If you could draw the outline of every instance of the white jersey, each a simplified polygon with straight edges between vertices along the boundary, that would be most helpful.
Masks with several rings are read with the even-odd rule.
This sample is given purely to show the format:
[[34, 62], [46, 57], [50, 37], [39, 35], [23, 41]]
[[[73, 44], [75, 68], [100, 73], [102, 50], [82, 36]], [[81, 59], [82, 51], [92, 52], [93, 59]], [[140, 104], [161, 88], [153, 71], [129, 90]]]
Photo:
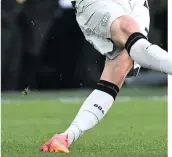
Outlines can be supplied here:
[[[76, 19], [87, 41], [91, 43], [94, 47], [96, 49], [102, 54], [107, 56], [108, 58], [113, 59], [119, 55], [119, 53], [124, 49], [120, 47], [119, 47], [112, 42], [110, 28], [113, 21], [121, 16], [126, 15], [133, 17], [139, 25], [140, 27], [141, 33], [143, 33], [146, 37], [148, 34], [150, 21], [149, 10], [147, 0], [76, 0], [73, 4], [76, 10]], [[140, 68], [140, 66], [136, 63], [135, 62], [134, 67], [135, 68]]]

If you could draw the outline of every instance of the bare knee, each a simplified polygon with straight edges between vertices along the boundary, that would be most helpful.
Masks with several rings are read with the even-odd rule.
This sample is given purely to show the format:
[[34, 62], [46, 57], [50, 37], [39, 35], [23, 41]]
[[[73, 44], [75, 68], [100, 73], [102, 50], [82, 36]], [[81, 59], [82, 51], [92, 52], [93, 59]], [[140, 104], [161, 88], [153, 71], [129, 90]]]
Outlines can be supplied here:
[[104, 69], [102, 74], [101, 79], [111, 82], [115, 84], [119, 87], [121, 87], [127, 75], [132, 68], [133, 66], [133, 61], [126, 51], [125, 49], [116, 59], [112, 60], [108, 60], [106, 61]]
[[129, 36], [134, 32], [139, 30], [138, 24], [136, 22], [132, 17], [128, 16], [123, 16], [119, 18], [120, 22], [119, 20], [120, 24], [119, 22], [120, 26], [120, 28], [123, 33]]
[[111, 36], [113, 41], [123, 47], [124, 47], [127, 40], [128, 40], [129, 36], [135, 32], [139, 32], [140, 31], [139, 26], [137, 23], [132, 17], [125, 15], [126, 16], [122, 16], [117, 19], [112, 23], [111, 28]]
[[[128, 73], [131, 69], [133, 65], [133, 61], [129, 55], [128, 54], [126, 50], [122, 51], [120, 55], [114, 60], [107, 60], [107, 66], [110, 66], [115, 70], [113, 71], [118, 71], [119, 73], [120, 76], [121, 74], [121, 77], [125, 78]], [[109, 65], [108, 64], [109, 62]]]

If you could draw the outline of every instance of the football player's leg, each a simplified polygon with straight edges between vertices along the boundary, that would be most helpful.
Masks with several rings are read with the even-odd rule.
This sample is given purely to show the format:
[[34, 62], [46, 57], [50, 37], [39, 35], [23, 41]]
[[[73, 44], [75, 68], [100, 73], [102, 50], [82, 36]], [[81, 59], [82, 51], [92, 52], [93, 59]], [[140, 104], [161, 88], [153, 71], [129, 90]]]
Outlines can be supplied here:
[[[75, 118], [69, 127], [64, 133], [57, 135], [56, 135], [42, 147], [42, 151], [50, 151], [63, 152], [67, 152], [68, 149], [61, 148], [62, 145], [66, 148], [67, 148], [75, 141], [84, 133], [92, 128], [104, 117], [111, 107], [128, 73], [131, 69], [133, 66], [133, 62], [132, 60], [126, 52], [122, 52], [116, 59], [112, 60], [107, 59], [105, 65], [100, 81], [98, 82], [96, 87], [93, 91], [87, 98], [81, 107], [77, 114]], [[53, 143], [53, 148], [51, 148], [51, 143]], [[56, 145], [57, 142], [57, 147]]]
[[105, 63], [105, 66], [101, 77], [99, 82], [98, 82], [96, 87], [93, 91], [88, 97], [83, 104], [75, 118], [70, 126], [66, 131], [65, 133], [69, 135], [69, 144], [73, 143], [72, 142], [77, 140], [83, 133], [92, 128], [103, 118], [111, 107], [127, 75], [133, 66], [133, 64], [132, 60], [126, 52], [122, 52], [115, 60], [111, 60], [107, 59]]
[[[123, 47], [125, 47], [127, 51], [134, 61], [146, 68], [147, 68], [163, 72], [172, 75], [172, 55], [171, 55], [157, 45], [150, 43], [142, 32], [141, 28], [139, 23], [140, 21], [131, 16], [124, 15], [113, 21], [113, 22], [110, 29], [111, 29], [111, 37], [114, 42], [117, 43]], [[149, 11], [144, 4], [145, 1], [143, 1], [143, 4], [139, 3], [138, 6], [135, 6], [136, 9], [138, 14], [141, 13], [140, 20], [144, 21], [146, 17], [149, 21]]]

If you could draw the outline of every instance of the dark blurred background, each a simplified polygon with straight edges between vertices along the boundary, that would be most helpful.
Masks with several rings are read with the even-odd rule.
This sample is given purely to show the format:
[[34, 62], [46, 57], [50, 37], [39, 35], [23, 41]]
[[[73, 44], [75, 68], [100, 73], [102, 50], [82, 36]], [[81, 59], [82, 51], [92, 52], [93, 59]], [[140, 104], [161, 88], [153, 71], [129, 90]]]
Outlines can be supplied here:
[[[1, 88], [3, 91], [22, 90], [28, 86], [32, 90], [54, 90], [63, 89], [88, 88], [92, 87], [99, 78], [103, 67], [105, 58], [98, 53], [85, 39], [78, 26], [75, 19], [75, 16], [71, 7], [69, 0], [1, 0], [1, 28], [2, 47], [1, 54], [2, 62], [1, 60], [2, 84]], [[151, 16], [151, 24], [149, 37], [150, 41], [157, 44], [167, 50], [167, 0], [149, 0]], [[167, 75], [145, 69], [141, 69], [141, 72], [138, 77], [134, 78], [126, 79], [125, 86], [167, 86]]]

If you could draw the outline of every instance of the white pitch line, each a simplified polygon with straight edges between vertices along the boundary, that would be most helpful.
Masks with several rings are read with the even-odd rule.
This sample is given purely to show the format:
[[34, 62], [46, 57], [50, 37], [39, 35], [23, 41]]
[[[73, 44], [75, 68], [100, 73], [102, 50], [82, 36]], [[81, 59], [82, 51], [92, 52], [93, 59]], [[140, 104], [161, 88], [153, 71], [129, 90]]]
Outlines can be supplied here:
[[[82, 103], [85, 99], [83, 96], [82, 98], [76, 97], [62, 97], [64, 98], [50, 99], [25, 99], [27, 100], [21, 99], [22, 100], [18, 99], [2, 99], [1, 102], [3, 104], [20, 103], [35, 103], [44, 102], [48, 103], [49, 101], [49, 103], [53, 102], [70, 103]], [[141, 97], [131, 97], [125, 96], [121, 96], [117, 98], [117, 101], [122, 102], [127, 102], [135, 100], [145, 100], [162, 101], [167, 101], [167, 96], [157, 96]]]

